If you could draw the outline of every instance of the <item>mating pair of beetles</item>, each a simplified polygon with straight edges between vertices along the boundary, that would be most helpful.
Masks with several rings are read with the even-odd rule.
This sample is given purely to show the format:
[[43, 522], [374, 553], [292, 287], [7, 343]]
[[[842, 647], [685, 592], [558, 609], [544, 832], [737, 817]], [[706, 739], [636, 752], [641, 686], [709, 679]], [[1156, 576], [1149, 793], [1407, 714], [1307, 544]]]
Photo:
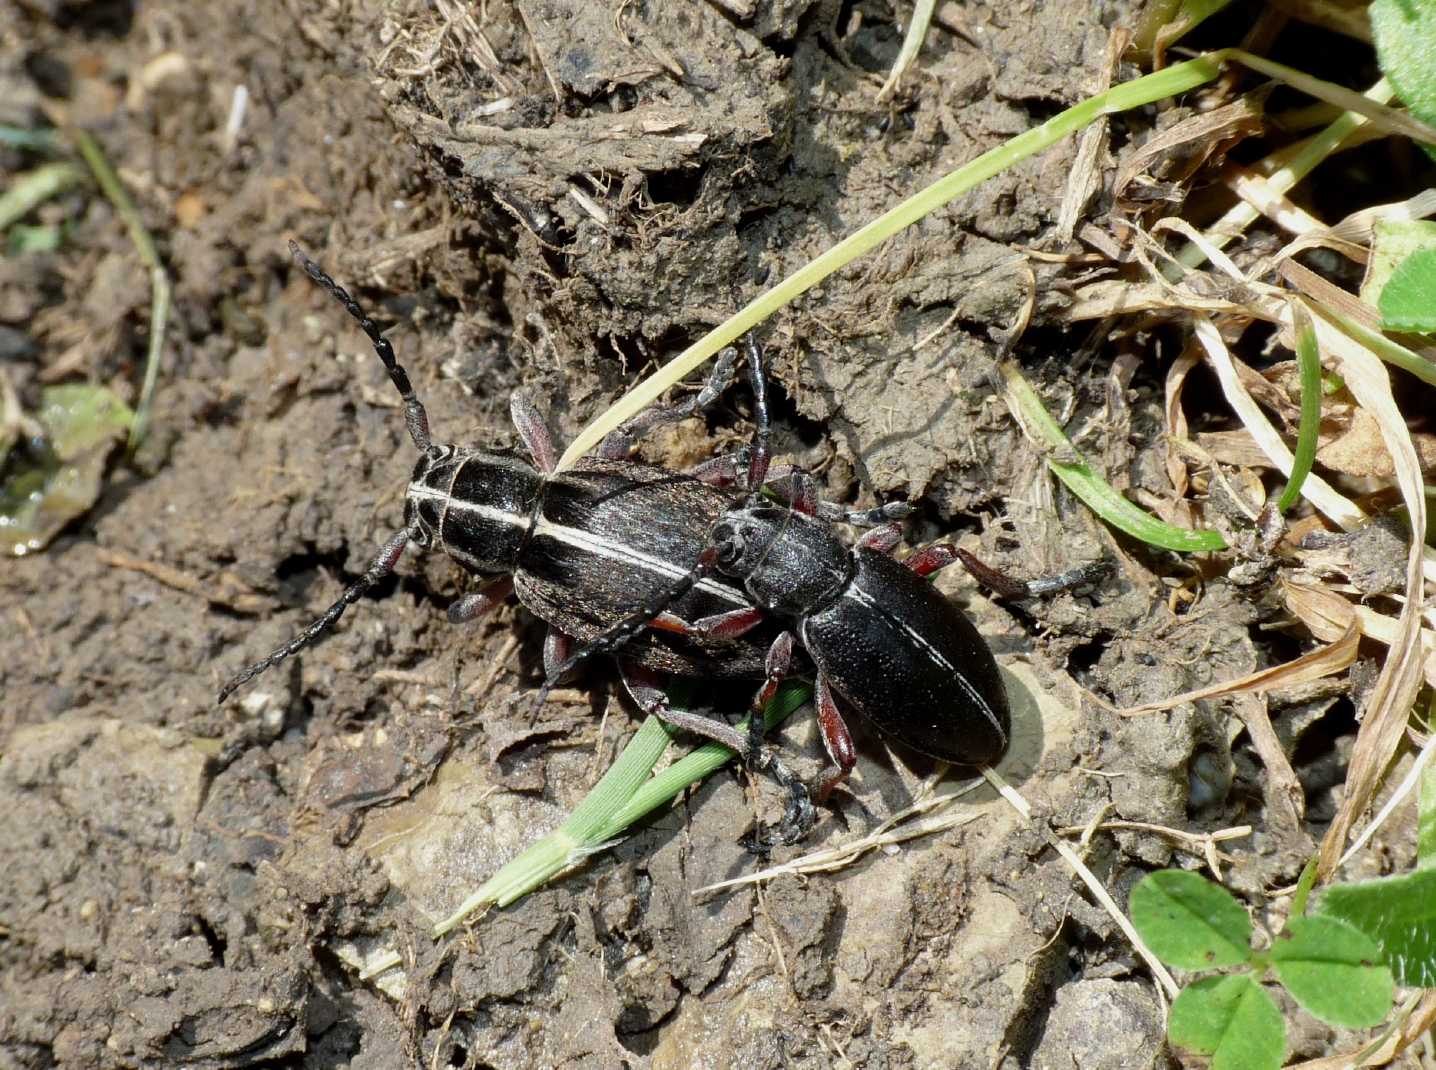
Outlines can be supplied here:
[[[392, 572], [407, 545], [440, 549], [488, 584], [449, 606], [452, 623], [475, 620], [511, 595], [550, 626], [544, 650], [545, 692], [581, 660], [598, 652], [615, 656], [624, 687], [640, 708], [682, 729], [721, 742], [773, 775], [790, 793], [778, 837], [788, 843], [801, 838], [816, 820], [807, 789], [762, 742], [759, 715], [747, 736], [719, 719], [670, 707], [662, 690], [663, 676], [763, 680], [754, 705], [759, 709], [773, 696], [800, 642], [816, 667], [815, 705], [830, 764], [816, 790], [819, 802], [854, 768], [857, 754], [841, 711], [855, 710], [887, 736], [947, 763], [982, 765], [998, 760], [1009, 742], [1008, 700], [993, 656], [971, 622], [924, 578], [957, 559], [958, 550], [942, 543], [895, 561], [904, 504], [853, 514], [819, 500], [808, 473], [771, 464], [767, 393], [760, 349], [751, 339], [746, 346], [754, 400], [754, 435], [749, 449], [682, 474], [629, 460], [633, 435], [663, 420], [687, 414], [717, 396], [731, 377], [737, 353], [727, 349], [704, 390], [686, 405], [642, 414], [570, 470], [555, 471], [557, 452], [542, 419], [521, 391], [511, 399], [512, 418], [529, 456], [433, 442], [426, 412], [384, 334], [350, 295], [291, 242], [291, 252], [310, 277], [343, 304], [371, 341], [402, 400], [408, 432], [420, 454], [405, 499], [404, 528], [386, 542], [364, 574], [320, 617], [284, 646], [238, 673], [219, 693], [221, 703], [242, 684], [317, 640], [369, 589]], [[851, 547], [834, 531], [834, 519], [870, 527]]]

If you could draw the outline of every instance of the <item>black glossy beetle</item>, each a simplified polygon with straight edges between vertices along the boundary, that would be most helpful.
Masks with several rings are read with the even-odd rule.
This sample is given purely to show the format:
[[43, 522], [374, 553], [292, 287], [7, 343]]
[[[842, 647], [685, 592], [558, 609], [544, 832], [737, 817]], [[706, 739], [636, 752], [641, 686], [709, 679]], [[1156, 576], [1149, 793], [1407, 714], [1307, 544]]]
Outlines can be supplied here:
[[[689, 413], [717, 396], [731, 376], [736, 353], [728, 350], [704, 390], [687, 405], [643, 415], [570, 471], [554, 472], [557, 453], [543, 421], [521, 393], [513, 397], [510, 411], [533, 463], [511, 452], [492, 452], [432, 442], [424, 408], [383, 334], [353, 298], [291, 241], [291, 252], [309, 276], [345, 306], [372, 342], [403, 402], [408, 433], [421, 454], [406, 493], [404, 529], [388, 540], [368, 568], [323, 615], [285, 645], [241, 671], [220, 689], [220, 702], [252, 678], [316, 641], [368, 590], [391, 572], [408, 544], [441, 549], [470, 572], [499, 579], [449, 607], [452, 622], [475, 620], [511, 594], [551, 626], [543, 657], [551, 681], [560, 676], [573, 640], [589, 641], [603, 635], [640, 605], [663, 599], [665, 608], [623, 653], [619, 669], [626, 689], [642, 709], [689, 731], [742, 750], [746, 738], [722, 721], [668, 707], [655, 673], [705, 677], [762, 679], [768, 640], [747, 634], [750, 602], [744, 589], [719, 575], [686, 582], [687, 564], [701, 553], [718, 518], [733, 506], [734, 498], [715, 484], [731, 480], [732, 462], [721, 459], [689, 475], [624, 460], [630, 433]], [[682, 596], [670, 597], [676, 580], [687, 583]], [[744, 627], [724, 627], [736, 611]], [[794, 781], [778, 766], [773, 769], [781, 782]]]
[[[767, 703], [790, 668], [795, 641], [800, 641], [817, 667], [816, 702], [821, 734], [832, 765], [816, 792], [821, 802], [857, 763], [854, 745], [835, 697], [873, 723], [882, 733], [917, 751], [953, 764], [980, 765], [994, 763], [1008, 747], [1010, 727], [1009, 701], [994, 656], [970, 620], [923, 578], [964, 556], [952, 545], [938, 544], [898, 562], [889, 555], [901, 539], [896, 523], [875, 527], [850, 548], [821, 516], [811, 479], [797, 470], [770, 482], [766, 385], [756, 346], [749, 351], [755, 403], [755, 429], [747, 477], [748, 499], [719, 517], [693, 569], [665, 595], [572, 654], [569, 664], [593, 652], [619, 649], [690, 588], [717, 573], [742, 583], [753, 605], [723, 616], [724, 635], [742, 634], [771, 616], [786, 626], [768, 650], [766, 680], [755, 705]], [[788, 843], [802, 836], [815, 817], [811, 808], [791, 807], [778, 832]], [[766, 487], [787, 498], [787, 506], [767, 504], [759, 493]], [[744, 753], [759, 754], [760, 741], [751, 739]], [[689, 630], [702, 635], [708, 622], [696, 621]]]

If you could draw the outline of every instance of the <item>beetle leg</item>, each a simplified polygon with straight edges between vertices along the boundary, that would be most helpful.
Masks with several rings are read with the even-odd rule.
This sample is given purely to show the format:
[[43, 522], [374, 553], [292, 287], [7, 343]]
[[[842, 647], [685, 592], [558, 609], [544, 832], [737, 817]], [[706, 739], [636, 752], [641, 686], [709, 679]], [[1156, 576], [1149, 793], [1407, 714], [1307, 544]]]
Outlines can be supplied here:
[[784, 465], [773, 469], [765, 487], [796, 512], [810, 516], [818, 516], [821, 506], [815, 480], [807, 471], [792, 466]]
[[[779, 687], [790, 671], [795, 643], [795, 635], [789, 631], [784, 631], [772, 643], [765, 657], [765, 680], [754, 700], [754, 709], [757, 714], [761, 715], [776, 694]], [[753, 722], [761, 727], [761, 716]]]
[[513, 591], [513, 579], [511, 575], [494, 581], [478, 591], [464, 595], [450, 605], [447, 612], [449, 621], [456, 626], [482, 617], [507, 598]]
[[[749, 725], [749, 767], [761, 768], [766, 760], [776, 780], [790, 792], [784, 816], [776, 828], [776, 839], [786, 844], [796, 843], [804, 837], [816, 821], [817, 816], [806, 786], [785, 768], [762, 742], [765, 728], [764, 713], [791, 667], [796, 638], [792, 632], [786, 631], [778, 636], [770, 647], [765, 660], [766, 681], [756, 697]], [[761, 852], [772, 843], [774, 838], [759, 830], [753, 837], [753, 848]]]
[[865, 510], [849, 510], [835, 503], [820, 500], [818, 506], [818, 516], [823, 519], [839, 521], [857, 527], [871, 528], [905, 518], [913, 512], [913, 504], [905, 501], [890, 502]]
[[908, 557], [903, 563], [919, 576], [929, 576], [959, 560], [969, 573], [981, 584], [989, 588], [1001, 597], [1018, 600], [1029, 596], [1027, 585], [984, 563], [967, 551], [947, 543], [940, 543], [928, 547]]
[[620, 677], [624, 687], [639, 709], [677, 728], [716, 742], [746, 757], [748, 742], [744, 733], [717, 719], [689, 711], [672, 709], [659, 684], [657, 676], [646, 668], [625, 660], [619, 660]]
[[795, 844], [804, 838], [817, 821], [817, 814], [805, 785], [774, 758], [770, 767], [776, 780], [789, 791], [789, 796], [783, 817], [772, 832], [767, 826], [758, 826], [745, 840], [745, 844], [751, 852], [764, 856], [775, 843]]
[[737, 485], [745, 477], [741, 474], [747, 463], [745, 451], [739, 452], [720, 455], [701, 462], [687, 469], [685, 474], [711, 486], [725, 488]]
[[902, 563], [919, 576], [926, 577], [946, 567], [959, 559], [959, 552], [952, 544], [940, 543], [923, 549], [906, 558]]
[[759, 490], [766, 482], [771, 462], [770, 436], [771, 432], [771, 417], [769, 408], [766, 377], [762, 349], [750, 332], [745, 339], [745, 348], [747, 352], [753, 401], [754, 432], [750, 447], [747, 486], [750, 496], [756, 497]]
[[847, 778], [856, 763], [856, 748], [848, 728], [837, 706], [825, 675], [820, 672], [817, 677], [815, 693], [819, 725], [824, 746], [833, 764], [825, 773], [816, 793], [819, 803], [825, 803], [833, 788]]
[[[803, 781], [787, 767], [770, 748], [761, 744], [761, 729], [756, 745], [750, 733], [745, 734], [721, 721], [689, 711], [672, 709], [653, 672], [631, 662], [619, 660], [620, 677], [626, 691], [641, 710], [677, 728], [719, 743], [743, 757], [750, 767], [768, 772], [788, 794], [784, 815], [777, 828], [780, 842], [793, 843], [804, 837], [816, 821], [816, 814]], [[754, 850], [764, 851], [774, 841], [760, 828], [751, 837], [750, 844]], [[753, 719], [761, 726], [763, 719], [759, 716]]]
[[636, 443], [619, 428], [605, 436], [596, 449], [596, 456], [602, 460], [626, 460], [630, 458], [636, 448]]
[[988, 588], [1000, 597], [1012, 600], [1018, 600], [1029, 597], [1032, 593], [1027, 582], [1015, 578], [983, 562], [968, 551], [958, 548], [953, 548], [956, 559], [960, 560], [967, 571], [982, 585]]
[[649, 627], [682, 635], [721, 639], [732, 639], [742, 636], [763, 621], [764, 615], [762, 610], [755, 607], [750, 607], [704, 617], [694, 622], [688, 622], [668, 611], [661, 613], [649, 622]]
[[626, 459], [634, 450], [636, 437], [662, 424], [676, 422], [710, 406], [734, 382], [737, 357], [736, 349], [729, 347], [719, 353], [713, 369], [703, 387], [695, 395], [684, 401], [668, 407], [649, 407], [606, 436], [598, 449], [599, 456], [605, 459]]
[[1078, 566], [1059, 574], [1039, 578], [1025, 582], [1026, 593], [1027, 597], [1044, 597], [1066, 590], [1096, 582], [1110, 570], [1106, 561], [1098, 561]]
[[556, 673], [556, 669], [567, 661], [572, 651], [575, 638], [555, 626], [550, 625], [546, 633], [543, 651], [543, 662], [547, 678], [562, 683], [562, 676], [567, 674], [567, 670], [562, 674]]
[[511, 418], [519, 435], [539, 472], [545, 474], [553, 472], [557, 462], [558, 455], [550, 431], [525, 391], [517, 390], [511, 395], [510, 406]]
[[884, 554], [890, 554], [901, 541], [902, 534], [900, 525], [895, 522], [874, 527], [858, 539], [856, 545], [861, 548], [871, 549]]
[[968, 572], [981, 584], [1003, 599], [1016, 600], [1049, 596], [1058, 592], [1096, 581], [1107, 571], [1106, 563], [1100, 561], [1076, 567], [1054, 576], [1043, 577], [1030, 581], [1023, 581], [985, 563], [968, 551], [949, 544], [937, 544], [913, 554], [903, 562], [919, 576], [927, 576], [956, 561], [960, 561]]
[[765, 658], [765, 680], [755, 697], [749, 722], [749, 766], [754, 764], [756, 755], [760, 753], [766, 725], [764, 715], [783, 680], [790, 672], [795, 641], [795, 637], [791, 631], [784, 631], [778, 635], [770, 647]]
[[850, 510], [839, 504], [820, 499], [816, 484], [810, 473], [794, 466], [782, 465], [771, 468], [765, 488], [798, 512], [828, 520], [869, 528], [904, 518], [913, 512], [912, 503], [901, 501], [888, 503], [864, 510]]

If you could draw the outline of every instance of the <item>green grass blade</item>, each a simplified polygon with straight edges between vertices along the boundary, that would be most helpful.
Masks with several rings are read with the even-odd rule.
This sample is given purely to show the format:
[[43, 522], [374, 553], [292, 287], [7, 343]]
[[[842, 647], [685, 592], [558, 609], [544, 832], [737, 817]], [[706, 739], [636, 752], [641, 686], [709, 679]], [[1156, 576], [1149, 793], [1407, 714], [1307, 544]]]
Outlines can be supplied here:
[[78, 151], [89, 167], [100, 187], [126, 225], [133, 245], [150, 274], [152, 299], [149, 340], [144, 377], [129, 434], [128, 449], [132, 455], [143, 440], [147, 431], [151, 407], [161, 365], [172, 296], [171, 284], [152, 237], [144, 224], [142, 216], [117, 175], [104, 156], [96, 140], [86, 130], [75, 129], [68, 131]]
[[1381, 333], [1324, 305], [1313, 304], [1308, 306], [1310, 311], [1328, 321], [1370, 350], [1380, 359], [1411, 374], [1429, 385], [1436, 385], [1436, 364]]
[[903, 229], [994, 175], [1049, 147], [1101, 117], [1147, 105], [1204, 84], [1218, 76], [1222, 52], [1183, 62], [1109, 89], [1060, 112], [1047, 121], [968, 162], [897, 205], [769, 289], [639, 384], [592, 422], [573, 441], [560, 460], [557, 468], [568, 468], [597, 444], [607, 433], [642, 410], [706, 360], [803, 293]]
[[[734, 752], [721, 744], [710, 742], [698, 748], [643, 784], [620, 810], [616, 812], [599, 834], [605, 840], [617, 835], [652, 811], [669, 802], [691, 786], [700, 782], [734, 757]], [[765, 733], [779, 724], [811, 698], [811, 687], [805, 683], [789, 682], [780, 689], [764, 712]], [[746, 719], [739, 728], [747, 725]]]
[[649, 716], [607, 772], [559, 827], [539, 840], [494, 874], [481, 888], [466, 899], [453, 914], [436, 925], [434, 932], [437, 937], [456, 927], [475, 911], [490, 905], [506, 906], [539, 886], [603, 840], [599, 833], [606, 826], [612, 814], [631, 798], [649, 776], [671, 740], [670, 728], [657, 718]]
[[1302, 485], [1310, 472], [1315, 459], [1321, 412], [1322, 391], [1320, 358], [1315, 327], [1305, 306], [1298, 302], [1293, 304], [1294, 322], [1297, 338], [1296, 352], [1300, 374], [1301, 408], [1298, 436], [1289, 480], [1278, 502], [1278, 510], [1285, 514], [1299, 499]]
[[1314, 854], [1305, 865], [1300, 876], [1292, 899], [1289, 917], [1298, 917], [1305, 914], [1308, 900], [1315, 883], [1318, 870], [1318, 857]]
[[1219, 551], [1227, 547], [1224, 539], [1217, 531], [1182, 529], [1166, 523], [1134, 505], [1094, 471], [1081, 456], [1015, 365], [1004, 363], [999, 369], [1007, 383], [1009, 400], [1020, 422], [1049, 452], [1047, 462], [1054, 474], [1080, 499], [1109, 524], [1149, 544], [1181, 552]]
[[[474, 913], [489, 906], [506, 907], [536, 889], [558, 873], [609, 845], [640, 819], [669, 802], [734, 757], [732, 750], [715, 743], [705, 744], [654, 777], [649, 776], [671, 740], [671, 729], [656, 717], [647, 718], [608, 771], [559, 827], [538, 841], [500, 869], [449, 916], [434, 926], [435, 937], [451, 931]], [[783, 685], [765, 712], [765, 725], [771, 729], [809, 699], [810, 687], [794, 682]]]

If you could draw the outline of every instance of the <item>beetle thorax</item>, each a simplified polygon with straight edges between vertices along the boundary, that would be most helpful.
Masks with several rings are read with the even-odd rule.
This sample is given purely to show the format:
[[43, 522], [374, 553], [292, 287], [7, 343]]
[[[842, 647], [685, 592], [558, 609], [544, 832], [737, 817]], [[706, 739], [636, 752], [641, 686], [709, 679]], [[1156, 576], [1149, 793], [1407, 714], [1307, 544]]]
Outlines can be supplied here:
[[406, 493], [406, 525], [415, 543], [440, 549], [468, 570], [482, 574], [512, 573], [533, 525], [535, 509], [543, 488], [543, 478], [530, 463], [512, 455], [484, 452], [445, 445], [419, 460]]
[[714, 528], [714, 542], [719, 551], [717, 569], [742, 582], [756, 604], [781, 617], [793, 620], [823, 607], [839, 595], [854, 573], [848, 548], [832, 533], [831, 526], [785, 508], [760, 507], [734, 510], [726, 514]]

